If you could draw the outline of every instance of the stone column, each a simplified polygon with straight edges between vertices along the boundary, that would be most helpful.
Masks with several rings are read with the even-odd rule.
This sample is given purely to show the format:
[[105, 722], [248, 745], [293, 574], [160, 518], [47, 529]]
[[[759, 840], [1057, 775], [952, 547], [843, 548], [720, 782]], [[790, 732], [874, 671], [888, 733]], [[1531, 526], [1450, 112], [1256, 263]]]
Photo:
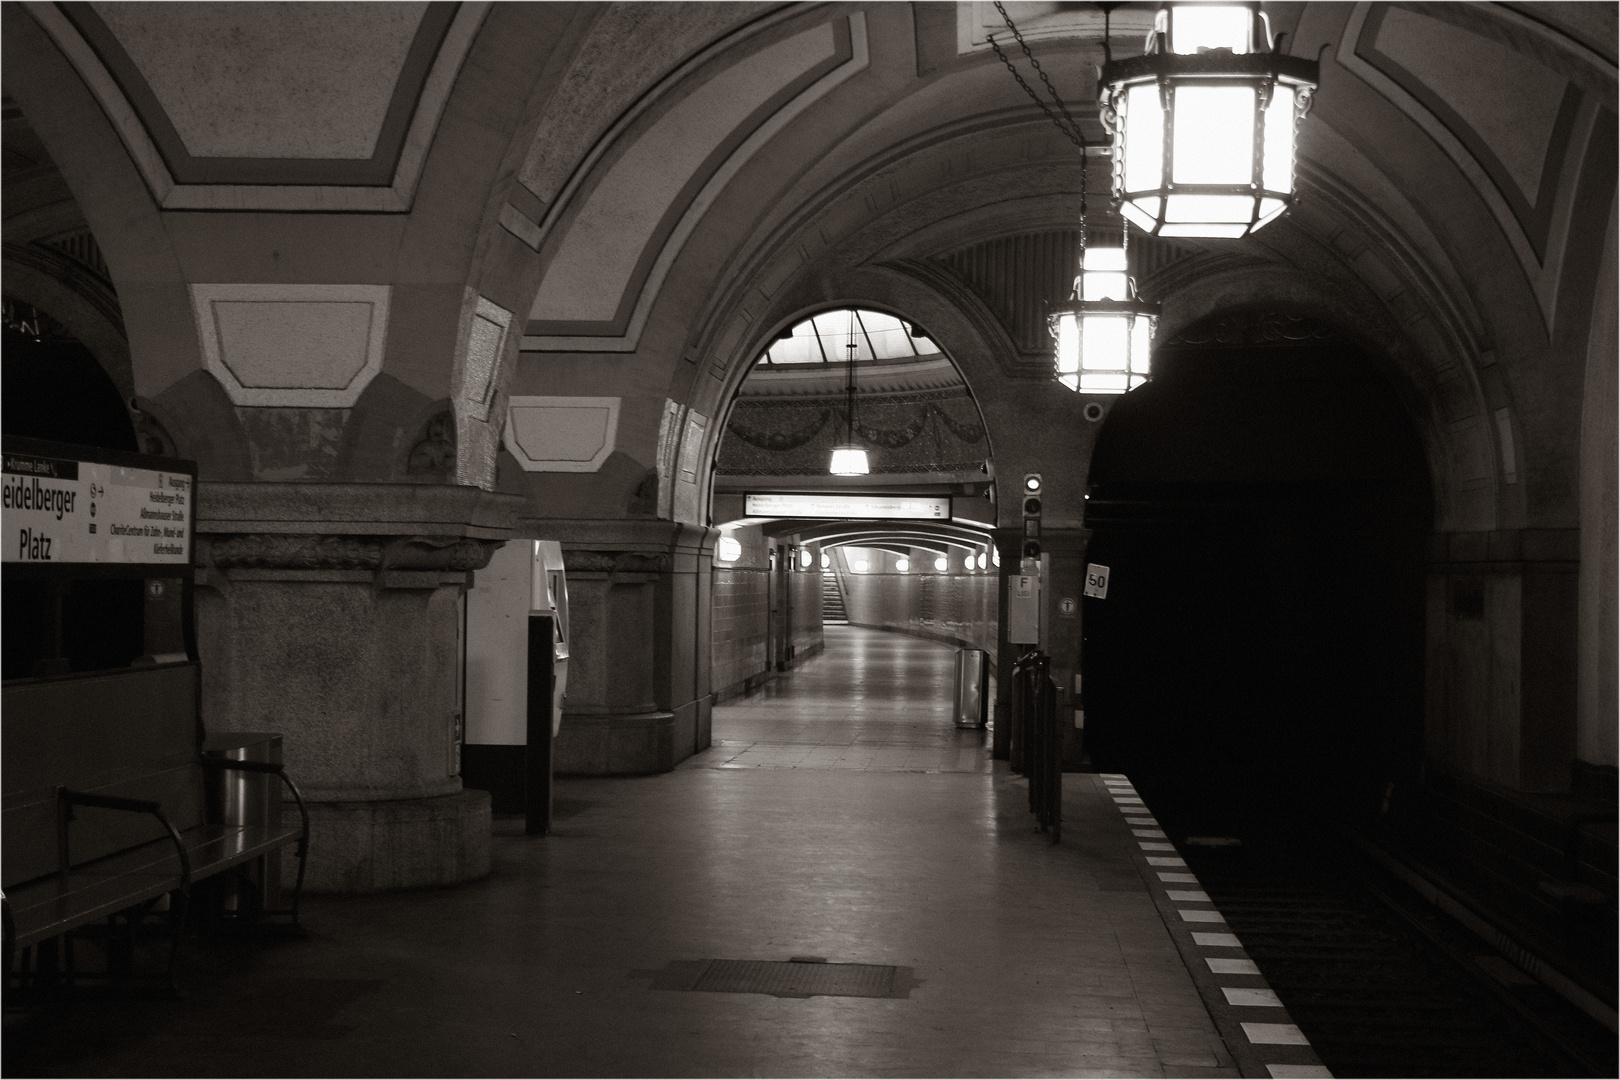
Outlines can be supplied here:
[[1064, 730], [1063, 760], [1066, 767], [1079, 767], [1086, 755], [1083, 732], [1075, 728], [1073, 722], [1075, 674], [1080, 671], [1083, 646], [1081, 611], [1089, 542], [1091, 530], [1084, 528], [1047, 528], [1043, 529], [1042, 544], [1049, 564], [1043, 599], [1046, 609], [1046, 650], [1051, 658], [1051, 676], [1058, 689], [1057, 699]]
[[1568, 792], [1576, 749], [1579, 532], [1573, 528], [1437, 534], [1432, 541], [1427, 603], [1427, 656], [1426, 751], [1429, 758], [1469, 774], [1522, 792]]
[[198, 494], [196, 624], [203, 679], [203, 720], [209, 731], [269, 731], [283, 734], [288, 773], [303, 791], [313, 821], [307, 885], [312, 891], [359, 892], [453, 883], [482, 876], [489, 871], [490, 805], [487, 793], [463, 790], [458, 773], [462, 714], [462, 603], [473, 570], [483, 567], [512, 530], [521, 499], [468, 487], [438, 485], [234, 483], [202, 482]]
[[712, 702], [709, 650], [712, 550], [718, 531], [660, 520], [589, 521], [540, 519], [524, 522], [524, 533], [562, 541], [569, 589], [571, 633], [568, 695], [554, 753], [556, 772], [580, 775], [624, 775], [662, 772], [709, 745]]

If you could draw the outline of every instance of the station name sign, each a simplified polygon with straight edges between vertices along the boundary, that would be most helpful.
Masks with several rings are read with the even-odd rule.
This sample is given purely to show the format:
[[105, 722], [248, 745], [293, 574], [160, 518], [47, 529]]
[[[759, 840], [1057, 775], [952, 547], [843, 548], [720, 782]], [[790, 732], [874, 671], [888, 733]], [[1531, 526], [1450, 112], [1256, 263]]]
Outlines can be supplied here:
[[3, 521], [3, 559], [4, 563], [188, 565], [191, 558], [195, 473], [16, 450], [9, 444], [3, 453], [3, 471], [0, 475], [0, 517]]
[[814, 518], [892, 520], [928, 520], [949, 521], [951, 516], [950, 496], [831, 494], [746, 494], [745, 499], [745, 515], [751, 518]]

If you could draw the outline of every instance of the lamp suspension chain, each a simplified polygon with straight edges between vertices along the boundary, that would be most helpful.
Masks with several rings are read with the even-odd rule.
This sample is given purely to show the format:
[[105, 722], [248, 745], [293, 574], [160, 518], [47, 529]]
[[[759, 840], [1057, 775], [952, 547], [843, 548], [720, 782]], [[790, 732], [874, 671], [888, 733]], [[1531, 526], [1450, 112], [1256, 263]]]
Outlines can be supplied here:
[[1026, 57], [1046, 87], [1061, 114], [1061, 118], [1027, 83], [1011, 60], [1005, 54], [993, 34], [989, 35], [989, 41], [995, 53], [1012, 75], [1017, 83], [1059, 130], [1084, 153], [1088, 144], [1083, 134], [1041, 65], [1025, 42], [1000, 0], [995, 0], [995, 6]]

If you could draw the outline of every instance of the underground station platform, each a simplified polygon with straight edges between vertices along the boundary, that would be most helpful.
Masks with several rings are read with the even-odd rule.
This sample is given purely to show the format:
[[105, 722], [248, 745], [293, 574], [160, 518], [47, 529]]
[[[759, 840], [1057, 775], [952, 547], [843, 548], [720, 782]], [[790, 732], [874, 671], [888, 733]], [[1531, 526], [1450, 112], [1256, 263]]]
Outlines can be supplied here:
[[[3, 1066], [8, 1076], [1332, 1076], [1309, 1034], [1201, 877], [1196, 851], [1220, 853], [1218, 839], [1176, 837], [1126, 776], [1076, 772], [1063, 776], [1061, 843], [1030, 816], [1027, 781], [991, 758], [984, 730], [956, 728], [940, 695], [954, 659], [951, 648], [899, 634], [829, 627], [829, 649], [753, 695], [717, 707], [713, 745], [668, 774], [629, 778], [559, 780], [551, 835], [527, 837], [521, 817], [497, 817], [492, 875], [465, 886], [363, 896], [307, 897], [300, 932], [193, 941], [184, 959], [181, 996], [73, 994], [7, 1009]], [[1486, 1046], [1477, 1033], [1461, 1032], [1459, 1045]], [[1440, 1075], [1425, 1058], [1408, 1075]]]

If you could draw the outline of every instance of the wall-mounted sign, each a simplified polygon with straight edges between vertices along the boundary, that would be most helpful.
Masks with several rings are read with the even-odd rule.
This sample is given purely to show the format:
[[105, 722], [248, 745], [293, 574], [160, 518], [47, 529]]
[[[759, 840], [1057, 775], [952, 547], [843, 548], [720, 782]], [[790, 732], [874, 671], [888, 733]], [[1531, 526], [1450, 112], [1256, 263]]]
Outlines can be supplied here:
[[1100, 564], [1087, 564], [1084, 596], [1101, 599], [1106, 598], [1110, 571], [1110, 567]]
[[809, 518], [895, 520], [949, 520], [951, 516], [951, 500], [949, 496], [926, 496], [828, 493], [824, 494], [746, 494], [745, 499], [745, 515], [751, 518]]
[[1059, 604], [1059, 615], [1065, 617], [1074, 617], [1077, 612], [1077, 601], [1071, 597], [1065, 597], [1060, 599]]
[[1041, 588], [1039, 576], [1034, 574], [1011, 575], [1008, 580], [1006, 641], [1016, 644], [1038, 644], [1040, 640], [1041, 605]]
[[191, 560], [196, 466], [189, 462], [7, 438], [3, 452], [3, 483], [0, 487], [0, 518], [3, 522], [3, 562], [42, 565], [91, 564], [188, 566]]

